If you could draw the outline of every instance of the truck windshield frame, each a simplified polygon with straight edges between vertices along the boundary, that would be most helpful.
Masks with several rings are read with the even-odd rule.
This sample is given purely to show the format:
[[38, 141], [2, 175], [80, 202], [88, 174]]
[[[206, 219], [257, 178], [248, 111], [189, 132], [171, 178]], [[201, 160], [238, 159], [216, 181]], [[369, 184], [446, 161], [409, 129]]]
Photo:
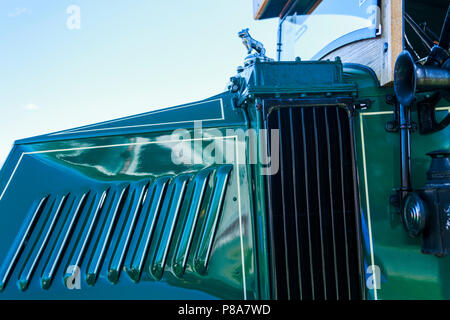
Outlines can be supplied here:
[[279, 50], [279, 60], [292, 60], [299, 56], [302, 60], [318, 60], [327, 54], [338, 48], [350, 43], [364, 39], [375, 38], [381, 32], [380, 17], [380, 11], [379, 0], [345, 0], [337, 2], [332, 0], [323, 0], [318, 5], [310, 14], [298, 14], [294, 5], [280, 21], [279, 40], [281, 47]]

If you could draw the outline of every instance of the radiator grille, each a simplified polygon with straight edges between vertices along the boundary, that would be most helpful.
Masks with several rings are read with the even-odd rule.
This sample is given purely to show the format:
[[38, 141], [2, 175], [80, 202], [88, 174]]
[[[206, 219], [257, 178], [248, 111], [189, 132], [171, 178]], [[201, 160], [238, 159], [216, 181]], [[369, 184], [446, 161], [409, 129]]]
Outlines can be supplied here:
[[271, 270], [274, 298], [283, 299], [331, 299], [361, 299], [358, 223], [356, 208], [354, 159], [350, 118], [346, 110], [340, 107], [329, 106], [327, 107], [303, 107], [281, 108], [270, 113], [267, 121], [268, 129], [279, 129], [280, 143], [280, 165], [278, 173], [268, 177], [269, 233], [271, 237]]

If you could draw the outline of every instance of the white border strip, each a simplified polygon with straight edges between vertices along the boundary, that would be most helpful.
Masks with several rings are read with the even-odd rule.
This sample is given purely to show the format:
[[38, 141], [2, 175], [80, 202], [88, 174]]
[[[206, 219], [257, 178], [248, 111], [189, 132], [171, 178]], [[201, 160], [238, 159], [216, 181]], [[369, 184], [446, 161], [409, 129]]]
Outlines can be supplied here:
[[[366, 112], [360, 114], [362, 115], [380, 115], [393, 114], [393, 111], [380, 111], [378, 112]], [[445, 106], [447, 107], [437, 107], [436, 109], [437, 111], [441, 111], [448, 110], [446, 111], [450, 112], [450, 106]]]
[[[377, 282], [376, 277], [374, 257], [373, 241], [372, 234], [371, 221], [370, 208], [368, 188], [367, 173], [366, 165], [365, 146], [364, 136], [363, 121], [363, 115], [365, 114], [360, 113], [360, 123], [361, 139], [361, 143], [363, 159], [364, 183], [365, 187], [366, 209], [368, 220], [369, 238], [369, 242], [371, 259], [373, 282], [375, 285], [373, 290], [374, 292], [374, 299], [377, 300], [377, 291], [376, 284]], [[371, 115], [380, 114], [382, 113], [371, 113]], [[366, 272], [366, 270], [363, 271]]]
[[[210, 140], [234, 138], [235, 142], [235, 154], [236, 178], [238, 194], [239, 223], [240, 233], [241, 258], [242, 262], [243, 280], [243, 292], [244, 300], [247, 300], [246, 278], [245, 271], [244, 246], [243, 234], [242, 219], [242, 214], [240, 192], [240, 186], [239, 171], [240, 171], [238, 159], [239, 159], [238, 149], [238, 138], [237, 134], [232, 136], [214, 137], [201, 138], [187, 139], [182, 139], [183, 142], [187, 141]], [[58, 152], [65, 152], [69, 151], [82, 150], [106, 148], [135, 145], [161, 144], [165, 143], [180, 142], [180, 140], [164, 140], [160, 141], [154, 141], [142, 142], [119, 144], [95, 146], [89, 147], [85, 147], [61, 149], [55, 149], [39, 151], [27, 152], [22, 152], [22, 153], [7, 183], [0, 196], [0, 202], [3, 197], [12, 179], [15, 174], [18, 167], [22, 160], [24, 155], [33, 154], [40, 154]]]
[[[142, 127], [157, 126], [171, 124], [177, 124], [193, 122], [198, 121], [220, 121], [225, 119], [224, 112], [223, 101], [221, 97], [216, 99], [194, 103], [177, 107], [167, 108], [162, 109], [153, 111], [143, 114], [127, 117], [108, 121], [86, 126], [76, 129], [71, 129], [56, 133], [50, 134], [51, 135], [57, 135], [88, 132], [121, 129], [133, 128]], [[175, 110], [190, 107], [207, 103], [213, 102], [216, 101], [220, 101], [221, 114], [221, 118], [199, 119], [176, 121], [161, 123], [146, 124], [138, 125], [124, 126], [104, 128], [92, 129], [88, 129], [96, 126], [132, 119], [152, 115], [163, 112]]]

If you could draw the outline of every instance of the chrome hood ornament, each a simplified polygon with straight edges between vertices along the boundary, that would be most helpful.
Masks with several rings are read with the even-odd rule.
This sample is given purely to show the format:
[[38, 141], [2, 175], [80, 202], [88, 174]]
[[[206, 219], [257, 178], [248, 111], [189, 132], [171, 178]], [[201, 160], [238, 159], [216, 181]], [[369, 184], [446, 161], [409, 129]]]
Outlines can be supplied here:
[[[243, 43], [247, 49], [248, 56], [245, 59], [245, 66], [247, 66], [254, 63], [255, 60], [258, 59], [261, 61], [272, 61], [274, 60], [269, 58], [265, 56], [266, 51], [262, 43], [252, 38], [249, 33], [249, 29], [247, 28], [240, 31], [238, 35], [242, 40]], [[252, 54], [253, 50], [256, 52]]]
[[265, 56], [266, 51], [262, 43], [252, 38], [249, 33], [249, 28], [246, 28], [239, 32], [238, 35], [242, 40], [243, 44], [244, 44], [248, 51], [248, 54], [251, 54], [253, 50], [255, 50], [257, 55], [261, 56]]

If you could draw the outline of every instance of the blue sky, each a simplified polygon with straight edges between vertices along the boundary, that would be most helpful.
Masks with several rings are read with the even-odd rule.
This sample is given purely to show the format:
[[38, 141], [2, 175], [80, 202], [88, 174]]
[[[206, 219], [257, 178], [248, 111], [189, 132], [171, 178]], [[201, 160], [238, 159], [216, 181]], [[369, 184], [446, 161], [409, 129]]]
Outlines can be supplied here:
[[[230, 76], [234, 75], [237, 66], [241, 65], [246, 52], [236, 32], [248, 27], [253, 37], [264, 43], [268, 56], [276, 58], [276, 43], [277, 19], [253, 21], [252, 0], [194, 0], [190, 1], [138, 0], [57, 0], [1, 0], [0, 8], [0, 166], [6, 158], [13, 143], [17, 139], [148, 111], [202, 99], [223, 91]], [[80, 29], [68, 29], [67, 20], [73, 15], [66, 10], [71, 4], [80, 8]]]

